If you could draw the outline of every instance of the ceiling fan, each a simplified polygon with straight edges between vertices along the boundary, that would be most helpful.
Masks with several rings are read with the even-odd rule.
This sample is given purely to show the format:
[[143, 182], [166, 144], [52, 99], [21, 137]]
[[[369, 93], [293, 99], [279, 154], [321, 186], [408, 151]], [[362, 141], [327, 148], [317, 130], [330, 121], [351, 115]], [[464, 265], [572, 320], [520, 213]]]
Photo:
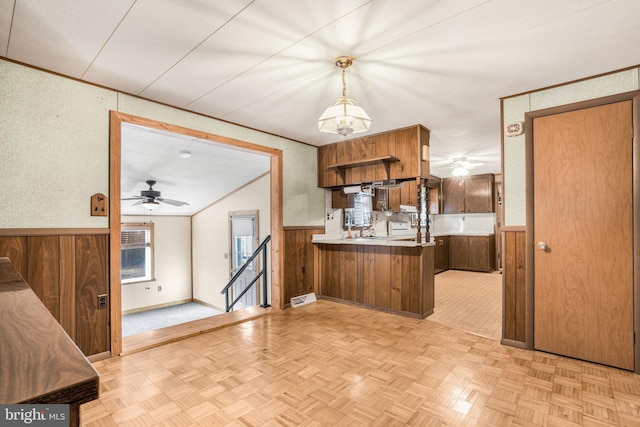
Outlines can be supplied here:
[[146, 182], [149, 186], [149, 190], [142, 190], [139, 196], [134, 196], [127, 198], [122, 198], [121, 201], [130, 200], [138, 200], [133, 206], [142, 204], [146, 208], [150, 210], [154, 209], [158, 207], [160, 203], [164, 203], [175, 206], [188, 206], [189, 203], [181, 201], [174, 200], [161, 197], [161, 192], [153, 190], [153, 186], [156, 184], [156, 180], [147, 180]]
[[468, 157], [457, 157], [452, 160], [448, 167], [453, 169], [452, 174], [454, 176], [466, 176], [470, 170], [476, 167], [484, 165], [480, 162], [472, 162], [466, 159]]

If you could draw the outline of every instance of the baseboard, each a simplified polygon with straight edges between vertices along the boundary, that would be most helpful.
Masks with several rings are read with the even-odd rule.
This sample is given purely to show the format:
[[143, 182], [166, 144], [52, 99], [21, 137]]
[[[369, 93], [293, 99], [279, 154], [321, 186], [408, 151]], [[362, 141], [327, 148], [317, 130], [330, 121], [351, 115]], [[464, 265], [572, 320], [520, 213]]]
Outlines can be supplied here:
[[105, 351], [107, 352], [103, 352], [87, 356], [87, 359], [92, 363], [105, 359], [110, 358], [111, 356], [111, 352], [109, 351]]
[[174, 301], [166, 303], [149, 306], [128, 310], [122, 312], [122, 315], [132, 314], [145, 311], [161, 308], [188, 303], [194, 301], [198, 302], [205, 305], [207, 305], [203, 303], [192, 299], [186, 299], [184, 300]]
[[503, 338], [502, 340], [501, 338], [500, 344], [503, 345], [522, 349], [526, 349], [526, 343], [518, 341]]
[[225, 312], [225, 309], [198, 299], [193, 298], [192, 301], [202, 305], [204, 305], [222, 312]]

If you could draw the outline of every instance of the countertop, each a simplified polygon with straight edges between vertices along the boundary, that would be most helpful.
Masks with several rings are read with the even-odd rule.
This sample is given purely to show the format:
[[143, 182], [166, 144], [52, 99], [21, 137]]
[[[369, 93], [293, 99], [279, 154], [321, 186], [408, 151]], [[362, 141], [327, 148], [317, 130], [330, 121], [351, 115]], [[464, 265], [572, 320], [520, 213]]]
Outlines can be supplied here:
[[7, 404], [23, 403], [54, 404], [71, 404], [69, 425], [79, 425], [79, 405], [98, 398], [99, 382], [99, 375], [13, 266], [8, 259], [0, 257], [0, 338], [2, 342], [0, 349], [0, 385], [0, 402]]
[[365, 245], [390, 246], [409, 247], [419, 247], [434, 246], [435, 242], [417, 243], [414, 237], [396, 236], [356, 237], [358, 238], [344, 238], [337, 236], [314, 234], [312, 237], [312, 243], [327, 244], [342, 244]]
[[449, 232], [443, 231], [445, 232], [438, 232], [430, 233], [430, 237], [451, 236], [495, 236], [494, 232]]

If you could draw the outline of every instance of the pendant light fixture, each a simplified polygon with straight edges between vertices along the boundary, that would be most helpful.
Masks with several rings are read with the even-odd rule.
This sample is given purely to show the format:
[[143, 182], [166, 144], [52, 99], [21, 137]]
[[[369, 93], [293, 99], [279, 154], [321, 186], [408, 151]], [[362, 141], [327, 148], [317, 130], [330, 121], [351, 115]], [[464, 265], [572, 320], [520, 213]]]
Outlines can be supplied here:
[[346, 56], [339, 56], [335, 62], [336, 66], [342, 69], [342, 97], [333, 102], [324, 112], [318, 120], [318, 129], [324, 132], [335, 133], [346, 136], [352, 133], [357, 133], [367, 131], [371, 124], [371, 120], [363, 108], [358, 105], [354, 100], [346, 97], [346, 90], [345, 71], [353, 62], [353, 58]]

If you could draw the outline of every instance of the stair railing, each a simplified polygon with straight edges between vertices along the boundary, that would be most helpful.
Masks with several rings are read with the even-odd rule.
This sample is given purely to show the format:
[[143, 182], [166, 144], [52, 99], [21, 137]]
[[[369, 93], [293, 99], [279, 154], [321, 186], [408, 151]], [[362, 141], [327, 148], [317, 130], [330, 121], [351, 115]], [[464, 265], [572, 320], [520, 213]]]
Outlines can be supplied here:
[[[262, 298], [263, 302], [260, 306], [264, 308], [271, 306], [268, 304], [267, 295], [268, 286], [267, 275], [267, 245], [271, 238], [270, 234], [264, 240], [242, 266], [233, 276], [220, 293], [225, 295], [225, 311], [229, 312], [233, 307], [252, 287], [261, 277], [263, 278], [262, 285]], [[229, 292], [232, 286], [244, 271], [249, 267], [251, 263], [261, 252], [262, 254], [262, 267], [261, 271], [257, 272], [256, 276], [235, 298], [231, 303], [230, 301], [230, 294]]]

